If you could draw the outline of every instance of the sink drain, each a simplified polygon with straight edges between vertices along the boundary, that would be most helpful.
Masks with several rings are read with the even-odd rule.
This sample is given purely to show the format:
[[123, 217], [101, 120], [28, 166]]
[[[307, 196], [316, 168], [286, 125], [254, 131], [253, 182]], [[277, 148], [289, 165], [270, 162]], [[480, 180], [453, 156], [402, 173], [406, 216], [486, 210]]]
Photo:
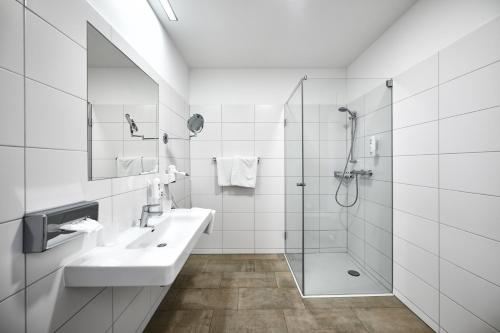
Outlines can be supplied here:
[[161, 243], [156, 246], [158, 247], [163, 247], [167, 246], [167, 243]]
[[360, 273], [358, 271], [354, 270], [348, 270], [348, 272], [347, 273], [352, 276], [356, 277], [360, 276]]

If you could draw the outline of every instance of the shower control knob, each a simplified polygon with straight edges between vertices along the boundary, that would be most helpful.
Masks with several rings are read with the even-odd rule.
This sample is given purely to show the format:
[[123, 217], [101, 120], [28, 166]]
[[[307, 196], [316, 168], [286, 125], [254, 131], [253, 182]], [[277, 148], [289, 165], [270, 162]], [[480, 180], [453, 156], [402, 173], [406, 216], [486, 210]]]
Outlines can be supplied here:
[[295, 185], [298, 186], [303, 187], [307, 185], [303, 182], [299, 182]]

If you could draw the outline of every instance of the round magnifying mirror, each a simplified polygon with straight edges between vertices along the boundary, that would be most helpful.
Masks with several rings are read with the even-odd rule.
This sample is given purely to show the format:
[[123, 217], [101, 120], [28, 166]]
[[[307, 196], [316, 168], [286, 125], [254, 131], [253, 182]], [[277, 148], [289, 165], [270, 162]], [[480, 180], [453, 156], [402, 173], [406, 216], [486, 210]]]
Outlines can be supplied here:
[[188, 119], [187, 124], [188, 129], [195, 135], [193, 136], [195, 136], [203, 130], [204, 123], [204, 119], [202, 115], [198, 114], [194, 114]]

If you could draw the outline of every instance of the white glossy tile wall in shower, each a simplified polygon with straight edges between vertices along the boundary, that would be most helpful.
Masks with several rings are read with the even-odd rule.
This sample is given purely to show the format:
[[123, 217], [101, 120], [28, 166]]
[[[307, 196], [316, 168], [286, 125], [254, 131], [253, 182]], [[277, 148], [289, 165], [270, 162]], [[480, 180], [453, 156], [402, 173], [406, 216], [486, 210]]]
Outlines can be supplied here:
[[[54, 148], [72, 150], [78, 150], [85, 151], [87, 147], [87, 133], [86, 118], [87, 106], [85, 101], [81, 99], [39, 83], [32, 80], [27, 79], [25, 87], [26, 91], [26, 145], [32, 147]], [[66, 125], [60, 126], [61, 122]]]
[[446, 153], [476, 152], [485, 151], [500, 151], [500, 132], [496, 126], [500, 121], [500, 107], [496, 107], [485, 110], [471, 113], [440, 120], [439, 135], [440, 153]]
[[24, 197], [25, 195], [24, 168], [24, 148], [0, 146], [0, 168], [2, 171], [2, 176], [0, 179], [0, 194], [2, 198], [9, 198], [0, 201], [0, 221], [6, 221], [19, 218], [23, 215], [25, 207]]
[[497, 285], [500, 285], [500, 266], [491, 264], [488, 260], [478, 260], [478, 258], [498, 258], [500, 255], [500, 243], [496, 241], [464, 231], [443, 225], [440, 226], [440, 257], [471, 272], [480, 277]]
[[394, 77], [393, 100], [396, 102], [438, 85], [438, 56], [436, 54], [409, 69], [405, 72], [395, 77]]
[[347, 117], [345, 114], [338, 112], [338, 107], [340, 106], [334, 105], [323, 105], [323, 104], [319, 106], [319, 122], [322, 123], [334, 123], [334, 122], [338, 123], [345, 124]]
[[25, 42], [26, 46], [25, 53], [26, 76], [77, 96], [84, 99], [86, 98], [86, 54], [85, 49], [68, 38], [37, 16], [29, 11], [26, 11], [25, 19], [26, 21]]
[[26, 332], [25, 327], [25, 290], [19, 292], [0, 302], [0, 322], [5, 323], [9, 322], [8, 333], [22, 333]]
[[22, 76], [0, 68], [0, 108], [2, 111], [0, 114], [0, 122], [9, 126], [3, 126], [3, 130], [0, 133], [0, 144], [5, 145], [24, 146], [24, 85]]
[[221, 112], [221, 122], [254, 122], [255, 117], [254, 116], [254, 105], [222, 105]]
[[438, 154], [438, 122], [436, 121], [426, 123], [399, 129], [393, 131], [393, 152], [394, 156], [403, 155], [409, 155]]
[[480, 194], [476, 194], [440, 189], [440, 222], [444, 224], [495, 240], [500, 241], [500, 226], [497, 222], [500, 218], [500, 197]]
[[265, 158], [260, 161], [258, 168], [258, 176], [266, 176], [268, 177], [273, 176], [280, 177], [284, 176], [284, 163], [283, 159], [267, 159]]
[[1, 240], [0, 245], [0, 265], [2, 268], [2, 274], [0, 277], [0, 300], [4, 299], [22, 289], [25, 287], [25, 272], [24, 265], [25, 263], [23, 251], [23, 239], [22, 220], [16, 220], [14, 221], [0, 224], [0, 235]]
[[0, 55], [0, 67], [4, 68], [23, 75], [23, 6], [16, 1], [8, 0], [0, 2], [0, 45], [2, 45], [2, 51]]
[[410, 126], [436, 120], [438, 119], [438, 87], [435, 87], [395, 103], [394, 105], [393, 122], [394, 129]]
[[456, 77], [472, 71], [490, 63], [500, 60], [500, 47], [498, 43], [492, 43], [500, 33], [500, 19], [496, 19], [487, 24], [454, 43], [450, 46], [440, 51], [439, 60], [439, 76], [440, 82], [445, 82]]
[[[325, 141], [346, 140], [346, 129], [345, 124], [341, 123], [320, 123], [319, 126], [319, 139], [323, 141]], [[315, 132], [318, 133], [318, 131]]]
[[364, 134], [367, 136], [379, 133], [390, 131], [392, 128], [392, 106], [388, 106], [368, 114], [364, 118], [365, 123]]
[[258, 123], [263, 122], [267, 122], [282, 123], [284, 118], [284, 110], [282, 105], [255, 105], [255, 122]]
[[[345, 158], [346, 154], [346, 141], [319, 141], [319, 147], [317, 143], [313, 142], [304, 142], [304, 157], [315, 158], [319, 156], [323, 158]], [[318, 148], [320, 149], [318, 153]]]
[[385, 85], [381, 84], [374, 89], [373, 89], [364, 95], [364, 115], [380, 109], [388, 106], [392, 104], [392, 91]]
[[441, 293], [445, 295], [462, 306], [497, 330], [500, 328], [500, 320], [497, 309], [500, 304], [500, 287], [478, 277], [445, 260], [441, 260], [440, 265], [440, 283]]
[[[500, 105], [500, 97], [497, 92], [500, 90], [500, 62], [484, 67], [466, 75], [459, 77], [440, 86], [439, 106], [440, 118], [452, 116], [480, 110]], [[455, 97], [460, 95], [460, 99]]]
[[[440, 188], [500, 196], [500, 175], [496, 172], [500, 163], [500, 152], [488, 152], [486, 153], [450, 154], [440, 155], [439, 165], [440, 163]], [[478, 174], [477, 170], [482, 170]]]

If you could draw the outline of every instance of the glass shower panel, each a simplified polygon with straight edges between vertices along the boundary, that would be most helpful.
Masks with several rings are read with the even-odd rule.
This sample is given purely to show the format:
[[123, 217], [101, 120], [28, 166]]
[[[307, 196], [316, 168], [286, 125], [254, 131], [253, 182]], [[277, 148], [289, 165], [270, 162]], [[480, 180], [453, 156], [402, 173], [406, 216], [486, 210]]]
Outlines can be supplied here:
[[285, 126], [284, 130], [285, 150], [285, 254], [295, 279], [302, 293], [303, 291], [303, 266], [304, 262], [303, 257], [304, 228], [303, 223], [304, 218], [303, 213], [303, 187], [299, 186], [304, 182], [303, 173], [303, 159], [302, 155], [303, 151], [302, 111], [302, 104], [303, 88], [301, 81], [285, 106]]
[[392, 91], [390, 82], [380, 79], [352, 79], [306, 78], [285, 107], [287, 122], [285, 129], [286, 151], [286, 228], [287, 234], [286, 255], [302, 293], [307, 296], [330, 295], [388, 294], [392, 292]]

